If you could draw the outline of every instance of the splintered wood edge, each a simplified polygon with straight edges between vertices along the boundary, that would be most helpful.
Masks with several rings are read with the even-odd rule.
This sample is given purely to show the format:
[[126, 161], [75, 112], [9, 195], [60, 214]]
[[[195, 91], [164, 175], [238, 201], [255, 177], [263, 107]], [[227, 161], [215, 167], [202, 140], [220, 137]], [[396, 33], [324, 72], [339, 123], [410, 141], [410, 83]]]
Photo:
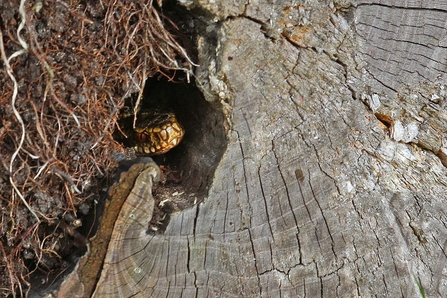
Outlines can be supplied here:
[[135, 274], [139, 269], [139, 260], [132, 257], [136, 256], [134, 249], [139, 250], [139, 244], [144, 243], [149, 236], [147, 233], [149, 222], [152, 218], [155, 202], [152, 193], [152, 187], [153, 179], [159, 173], [153, 168], [147, 168], [138, 175], [134, 185], [123, 205], [116, 221], [111, 237], [104, 262], [101, 272], [101, 276], [96, 286], [95, 294], [91, 297], [108, 297], [109, 295], [104, 296], [103, 292], [110, 293], [114, 293], [113, 297], [119, 297], [114, 294], [120, 293], [122, 283], [131, 288], [136, 287], [135, 278]]
[[[133, 211], [126, 210], [127, 207], [133, 210], [134, 206], [141, 209], [145, 208], [145, 216], [144, 221], [149, 222], [152, 218], [147, 218], [148, 214], [152, 217], [154, 202], [152, 195], [152, 182], [158, 180], [160, 171], [157, 165], [151, 160], [147, 163], [139, 163], [132, 166], [128, 171], [121, 174], [119, 181], [110, 188], [109, 193], [109, 197], [96, 235], [90, 239], [89, 249], [85, 256], [82, 257], [75, 269], [66, 279], [58, 290], [57, 297], [90, 297], [96, 286], [98, 278], [102, 271], [104, 259], [108, 250], [113, 252], [115, 248], [109, 248], [109, 242], [120, 238], [119, 234], [124, 228], [130, 224], [126, 219], [126, 214]], [[140, 197], [146, 197], [142, 202], [145, 206], [138, 207]]]

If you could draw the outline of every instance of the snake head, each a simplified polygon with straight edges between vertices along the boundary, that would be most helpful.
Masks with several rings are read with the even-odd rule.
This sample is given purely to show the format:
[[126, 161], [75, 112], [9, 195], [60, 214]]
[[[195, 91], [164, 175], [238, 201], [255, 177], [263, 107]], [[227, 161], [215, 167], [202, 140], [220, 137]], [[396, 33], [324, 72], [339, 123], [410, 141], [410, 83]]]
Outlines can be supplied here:
[[150, 156], [163, 154], [175, 147], [180, 143], [184, 136], [185, 130], [177, 120], [175, 114], [171, 112], [161, 112], [155, 113], [154, 111], [148, 112], [143, 111], [138, 117], [137, 123], [138, 123], [134, 130], [136, 143], [133, 148], [137, 154], [146, 155]]

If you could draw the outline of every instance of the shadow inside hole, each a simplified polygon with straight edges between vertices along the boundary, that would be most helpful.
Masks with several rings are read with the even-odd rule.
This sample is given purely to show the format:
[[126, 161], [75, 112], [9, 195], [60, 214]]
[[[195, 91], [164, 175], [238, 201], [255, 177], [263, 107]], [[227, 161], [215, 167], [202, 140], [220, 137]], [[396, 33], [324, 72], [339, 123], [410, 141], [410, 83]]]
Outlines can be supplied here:
[[161, 231], [167, 225], [170, 213], [190, 207], [195, 204], [200, 203], [206, 195], [213, 178], [215, 169], [219, 163], [227, 145], [226, 133], [224, 126], [224, 116], [220, 104], [212, 103], [205, 100], [203, 95], [192, 80], [188, 84], [186, 76], [182, 77], [178, 75], [170, 82], [163, 76], [149, 78], [146, 82], [142, 100], [140, 110], [159, 108], [168, 108], [174, 112], [178, 120], [185, 130], [185, 136], [179, 145], [162, 155], [151, 156], [160, 167], [165, 178], [160, 185], [156, 187], [154, 195], [157, 204], [166, 201], [160, 210], [155, 210], [152, 222], [159, 222], [159, 227], [153, 227], [153, 231]]
[[226, 135], [224, 127], [224, 115], [219, 105], [211, 103], [205, 100], [203, 95], [193, 82], [187, 83], [186, 77], [169, 82], [164, 77], [159, 80], [156, 78], [151, 78], [146, 81], [143, 104], [149, 107], [160, 104], [173, 110], [177, 117], [178, 121], [182, 124], [185, 129], [185, 137], [179, 145], [163, 155], [153, 157], [157, 164], [169, 167], [174, 170], [178, 170], [182, 172], [182, 183], [186, 190], [191, 193], [195, 193], [203, 197], [207, 191], [208, 185], [211, 181], [215, 170], [226, 148], [227, 144]]

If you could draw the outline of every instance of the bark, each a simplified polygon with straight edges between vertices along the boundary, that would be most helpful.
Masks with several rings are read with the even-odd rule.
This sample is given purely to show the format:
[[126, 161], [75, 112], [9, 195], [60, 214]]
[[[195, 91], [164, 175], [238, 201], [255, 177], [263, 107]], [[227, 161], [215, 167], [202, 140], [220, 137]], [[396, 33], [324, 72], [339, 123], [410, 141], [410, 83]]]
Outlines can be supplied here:
[[208, 100], [220, 103], [228, 121], [228, 147], [216, 171], [208, 196], [203, 203], [173, 216], [164, 234], [150, 236], [144, 233], [146, 226], [130, 225], [127, 229], [136, 229], [127, 247], [120, 249], [118, 258], [105, 260], [104, 268], [117, 271], [104, 272], [99, 285], [113, 272], [114, 276], [95, 290], [98, 297], [163, 297], [371, 297], [422, 297], [419, 281], [428, 297], [446, 296], [446, 244], [447, 142], [446, 86], [444, 75], [447, 54], [445, 24], [447, 4], [438, 3], [398, 6], [398, 0], [385, 5], [371, 1], [308, 2], [299, 5], [288, 2], [271, 3], [260, 0], [248, 4], [236, 1], [182, 2], [190, 9], [198, 8], [210, 19], [218, 22], [209, 24], [199, 41], [200, 68], [197, 76]]

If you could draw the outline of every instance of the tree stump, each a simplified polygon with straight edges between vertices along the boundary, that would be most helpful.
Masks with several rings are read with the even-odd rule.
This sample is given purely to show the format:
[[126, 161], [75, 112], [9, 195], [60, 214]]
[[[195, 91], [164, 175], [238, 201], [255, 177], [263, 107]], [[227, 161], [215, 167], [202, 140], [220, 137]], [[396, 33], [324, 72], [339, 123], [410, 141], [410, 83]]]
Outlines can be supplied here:
[[216, 171], [205, 202], [173, 215], [164, 234], [139, 237], [145, 228], [137, 221], [121, 234], [135, 244], [125, 249], [109, 247], [108, 253], [116, 257], [106, 260], [105, 267], [116, 266], [113, 275], [104, 272], [94, 297], [371, 297], [421, 297], [424, 290], [428, 297], [446, 296], [446, 237], [447, 152], [446, 133], [447, 129], [445, 68], [446, 62], [446, 4], [420, 4], [414, 7], [368, 1], [307, 2], [303, 4], [288, 2], [272, 3], [260, 0], [248, 4], [235, 1], [181, 2], [190, 9], [200, 8], [211, 22], [200, 32], [198, 47], [200, 60], [197, 76], [208, 100], [220, 104], [228, 125], [228, 147]]

